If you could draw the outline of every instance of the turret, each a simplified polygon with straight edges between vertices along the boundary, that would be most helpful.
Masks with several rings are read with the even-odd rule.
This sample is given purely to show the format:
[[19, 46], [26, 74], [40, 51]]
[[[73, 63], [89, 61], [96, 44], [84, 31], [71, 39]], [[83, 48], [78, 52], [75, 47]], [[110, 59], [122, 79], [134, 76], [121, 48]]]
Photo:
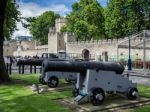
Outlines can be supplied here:
[[60, 32], [61, 28], [61, 27], [65, 25], [67, 21], [67, 19], [63, 17], [59, 18], [58, 17], [55, 21], [55, 24], [56, 32]]

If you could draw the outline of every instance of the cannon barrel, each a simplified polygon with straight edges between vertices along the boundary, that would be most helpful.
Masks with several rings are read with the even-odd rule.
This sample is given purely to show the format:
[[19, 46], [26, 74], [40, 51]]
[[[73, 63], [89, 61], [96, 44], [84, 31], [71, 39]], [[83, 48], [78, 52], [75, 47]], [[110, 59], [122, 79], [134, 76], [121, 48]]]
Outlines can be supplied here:
[[86, 73], [86, 70], [89, 69], [103, 70], [106, 71], [113, 71], [117, 73], [115, 74], [122, 74], [124, 70], [124, 66], [118, 63], [98, 62], [91, 62], [83, 61], [79, 62], [75, 61], [52, 61], [44, 60], [42, 64], [42, 72], [44, 73], [50, 71], [58, 71], [67, 72], [71, 72]]
[[17, 63], [17, 65], [32, 65], [41, 66], [43, 61], [43, 59], [27, 59], [23, 60], [19, 60]]
[[[23, 60], [24, 59], [20, 60], [17, 62], [17, 65], [29, 65], [38, 66], [42, 66], [42, 63], [44, 59], [25, 59]], [[55, 58], [50, 58], [46, 60], [50, 61], [64, 61], [66, 60]]]

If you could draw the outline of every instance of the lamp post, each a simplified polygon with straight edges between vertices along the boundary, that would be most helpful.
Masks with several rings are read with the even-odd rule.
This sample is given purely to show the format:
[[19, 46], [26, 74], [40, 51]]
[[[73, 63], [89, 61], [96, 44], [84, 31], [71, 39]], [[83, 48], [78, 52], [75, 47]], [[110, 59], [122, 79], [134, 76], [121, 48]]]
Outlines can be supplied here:
[[[131, 32], [129, 32], [128, 35], [129, 42], [128, 40], [129, 44], [128, 42], [128, 70], [132, 70], [132, 66], [131, 55], [131, 37], [130, 39]], [[124, 7], [121, 9], [123, 14], [124, 14], [125, 18], [125, 22], [126, 21], [128, 20], [127, 11], [128, 13], [128, 8], [132, 7], [132, 5], [126, 5], [128, 6]], [[127, 24], [125, 25], [127, 26]], [[128, 27], [126, 27], [126, 28], [127, 28]]]
[[131, 45], [130, 34], [128, 38], [129, 38], [129, 50], [128, 48], [129, 52], [128, 63], [128, 70], [132, 70], [132, 66], [131, 55]]
[[65, 43], [65, 60], [67, 56], [66, 47], [66, 41]]
[[144, 30], [143, 33], [144, 33], [143, 44], [143, 69], [147, 68], [146, 67], [146, 37], [145, 39], [146, 35], [146, 30]]

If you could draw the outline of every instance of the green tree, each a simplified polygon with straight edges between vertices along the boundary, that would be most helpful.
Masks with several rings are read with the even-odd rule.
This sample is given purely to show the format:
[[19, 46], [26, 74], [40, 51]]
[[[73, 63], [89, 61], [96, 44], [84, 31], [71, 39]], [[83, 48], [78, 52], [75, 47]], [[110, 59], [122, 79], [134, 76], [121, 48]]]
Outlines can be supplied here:
[[68, 21], [66, 26], [61, 28], [64, 29], [61, 31], [66, 32], [64, 31], [73, 32], [76, 36], [77, 40], [85, 40], [96, 39], [103, 38], [105, 34], [104, 27], [104, 22], [103, 9], [100, 5], [97, 0], [80, 0], [80, 1], [73, 4], [72, 7], [72, 11], [68, 16], [67, 14], [67, 19]]
[[[109, 38], [121, 38], [125, 36], [129, 33], [138, 32], [142, 30], [146, 27], [148, 28], [149, 25], [145, 24], [148, 19], [149, 22], [149, 12], [150, 0], [110, 0], [104, 12], [105, 12], [105, 28], [106, 34], [107, 34]], [[147, 15], [147, 19], [145, 20], [146, 15]]]
[[[110, 1], [104, 11], [105, 15], [105, 29], [107, 36], [111, 38], [114, 37], [120, 37], [120, 36], [122, 32], [123, 25], [122, 24], [123, 20], [123, 16], [119, 16], [121, 15], [121, 10], [120, 10], [123, 4], [124, 4], [124, 1], [112, 0], [110, 0]], [[123, 3], [121, 3], [122, 1]]]
[[48, 40], [48, 37], [49, 27], [54, 27], [55, 25], [55, 19], [59, 17], [59, 15], [54, 13], [55, 12], [49, 11], [44, 12], [42, 15], [41, 15], [37, 17], [31, 18], [31, 17], [26, 19], [29, 24], [25, 24], [24, 26], [29, 28], [30, 31], [33, 37], [33, 39], [38, 41], [42, 43], [40, 44], [47, 44]]
[[18, 10], [17, 11], [18, 7], [16, 4], [15, 0], [0, 0], [0, 72], [1, 70], [0, 77], [0, 81], [6, 82], [4, 81], [10, 81], [8, 74], [6, 71], [6, 69], [3, 56], [3, 43], [5, 39], [10, 39], [10, 37], [12, 34], [16, 29], [16, 21], [19, 21], [19, 14], [20, 14]]
[[145, 29], [150, 30], [150, 0], [145, 0], [143, 4], [145, 4], [144, 9], [145, 13], [145, 17], [144, 24]]
[[66, 32], [67, 30], [67, 25], [63, 25], [60, 30], [62, 32]]

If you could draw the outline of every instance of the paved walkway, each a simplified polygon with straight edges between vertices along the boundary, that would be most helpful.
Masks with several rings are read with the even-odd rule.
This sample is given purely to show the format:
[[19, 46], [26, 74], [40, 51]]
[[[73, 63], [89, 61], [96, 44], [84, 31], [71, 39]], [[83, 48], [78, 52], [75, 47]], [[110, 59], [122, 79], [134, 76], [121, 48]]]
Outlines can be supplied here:
[[135, 83], [141, 84], [148, 85], [150, 86], [150, 73], [149, 75], [150, 72], [144, 71], [131, 71], [129, 74], [129, 79], [133, 81]]
[[129, 79], [133, 81], [135, 83], [141, 84], [148, 85], [150, 86], [150, 78], [146, 77], [133, 76], [129, 76]]

